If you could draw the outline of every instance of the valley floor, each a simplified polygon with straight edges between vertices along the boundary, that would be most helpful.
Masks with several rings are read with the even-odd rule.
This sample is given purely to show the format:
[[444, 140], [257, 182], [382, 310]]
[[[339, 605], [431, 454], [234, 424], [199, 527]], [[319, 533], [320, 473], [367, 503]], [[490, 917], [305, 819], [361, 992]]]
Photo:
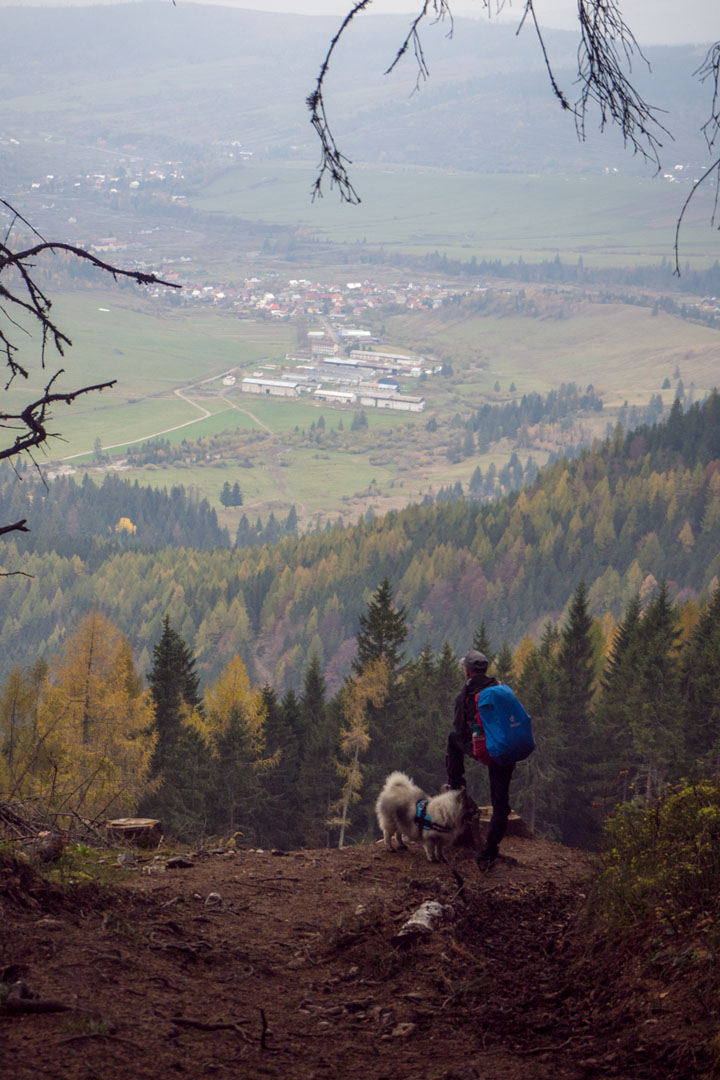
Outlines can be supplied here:
[[[0, 980], [23, 979], [34, 994], [72, 1006], [67, 1012], [0, 1014], [0, 1053], [13, 1080], [154, 1080], [168, 1076], [372, 1080], [580, 1080], [600, 1076], [644, 1078], [704, 1076], [689, 1043], [683, 995], [632, 977], [632, 958], [592, 943], [581, 923], [588, 863], [583, 854], [547, 842], [512, 837], [502, 847], [518, 864], [501, 864], [482, 877], [470, 858], [456, 852], [453, 865], [463, 887], [449, 866], [428, 864], [420, 847], [390, 855], [377, 844], [339, 850], [194, 852], [192, 868], [164, 869], [167, 856], [137, 855], [129, 884], [101, 889], [89, 883], [68, 893], [42, 886], [14, 863], [0, 863]], [[392, 937], [425, 898], [452, 905], [455, 918], [405, 950], [393, 947]]]

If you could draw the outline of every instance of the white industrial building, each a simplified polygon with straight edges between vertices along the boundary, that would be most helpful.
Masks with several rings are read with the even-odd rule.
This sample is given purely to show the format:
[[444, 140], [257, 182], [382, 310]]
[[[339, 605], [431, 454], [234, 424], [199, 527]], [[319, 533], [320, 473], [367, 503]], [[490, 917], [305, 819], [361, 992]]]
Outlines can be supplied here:
[[313, 396], [318, 399], [337, 404], [351, 404], [355, 403], [357, 396], [355, 393], [348, 391], [343, 391], [327, 389], [320, 387], [314, 391]]
[[300, 383], [291, 381], [256, 377], [247, 377], [242, 380], [241, 387], [242, 391], [248, 393], [286, 397], [298, 397], [300, 393]]
[[365, 407], [382, 408], [408, 412], [422, 412], [425, 408], [425, 400], [421, 397], [400, 394], [389, 391], [376, 391], [368, 394], [364, 389], [360, 393], [360, 404]]

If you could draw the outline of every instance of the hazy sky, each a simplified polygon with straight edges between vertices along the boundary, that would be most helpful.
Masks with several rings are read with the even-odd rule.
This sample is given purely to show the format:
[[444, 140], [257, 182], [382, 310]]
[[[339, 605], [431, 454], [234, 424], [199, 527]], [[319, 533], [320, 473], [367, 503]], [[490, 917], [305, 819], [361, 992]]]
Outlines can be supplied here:
[[[720, 39], [720, 4], [718, 0], [620, 0], [625, 18], [641, 44], [677, 44], [715, 41]], [[176, 0], [177, 4], [191, 3], [219, 3], [225, 6], [258, 10], [302, 14], [327, 14], [341, 16], [350, 8], [349, 0]], [[577, 25], [576, 0], [534, 0], [539, 22], [547, 26], [574, 29]], [[18, 6], [22, 7], [84, 5], [103, 3], [128, 3], [136, 0], [0, 0], [0, 6]], [[378, 14], [417, 11], [421, 0], [374, 0], [368, 11]], [[482, 0], [449, 0], [454, 14], [488, 18]], [[517, 22], [523, 9], [522, 0], [506, 0], [500, 18]], [[498, 0], [490, 0], [494, 10]]]

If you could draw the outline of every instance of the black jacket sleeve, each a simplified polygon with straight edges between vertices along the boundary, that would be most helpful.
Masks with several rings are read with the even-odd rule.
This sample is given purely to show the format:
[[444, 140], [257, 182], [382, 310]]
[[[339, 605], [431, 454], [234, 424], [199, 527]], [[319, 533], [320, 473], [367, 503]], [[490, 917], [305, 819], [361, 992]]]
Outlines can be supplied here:
[[456, 697], [454, 709], [454, 719], [453, 723], [454, 729], [464, 742], [470, 742], [472, 735], [472, 726], [475, 721], [475, 695], [482, 690], [489, 686], [498, 685], [498, 679], [485, 675], [475, 675], [467, 680], [463, 688]]

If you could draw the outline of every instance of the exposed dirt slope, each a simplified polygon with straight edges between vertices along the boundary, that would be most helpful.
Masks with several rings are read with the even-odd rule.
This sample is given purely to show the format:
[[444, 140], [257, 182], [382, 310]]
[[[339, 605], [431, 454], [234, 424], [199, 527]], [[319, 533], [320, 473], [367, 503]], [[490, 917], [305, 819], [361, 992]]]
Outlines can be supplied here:
[[[194, 867], [147, 874], [154, 856], [146, 856], [128, 885], [103, 891], [91, 886], [69, 894], [49, 891], [0, 863], [0, 973], [7, 984], [21, 978], [35, 994], [73, 1006], [70, 1011], [31, 1014], [0, 1012], [0, 1054], [11, 1055], [2, 1071], [16, 1080], [139, 1080], [183, 1076], [324, 1078], [502, 1080], [567, 1080], [602, 1076], [648, 1078], [705, 1075], [682, 1039], [673, 1034], [683, 1017], [663, 1017], [665, 992], [627, 979], [624, 967], [590, 952], [579, 920], [587, 865], [583, 855], [543, 841], [512, 838], [502, 846], [518, 865], [501, 864], [482, 877], [470, 860], [457, 856], [454, 865], [465, 880], [464, 899], [448, 866], [428, 864], [419, 846], [391, 856], [377, 846], [280, 854], [253, 852], [193, 855]], [[402, 923], [425, 898], [452, 904], [456, 917], [408, 949], [395, 949], [390, 941]]]

